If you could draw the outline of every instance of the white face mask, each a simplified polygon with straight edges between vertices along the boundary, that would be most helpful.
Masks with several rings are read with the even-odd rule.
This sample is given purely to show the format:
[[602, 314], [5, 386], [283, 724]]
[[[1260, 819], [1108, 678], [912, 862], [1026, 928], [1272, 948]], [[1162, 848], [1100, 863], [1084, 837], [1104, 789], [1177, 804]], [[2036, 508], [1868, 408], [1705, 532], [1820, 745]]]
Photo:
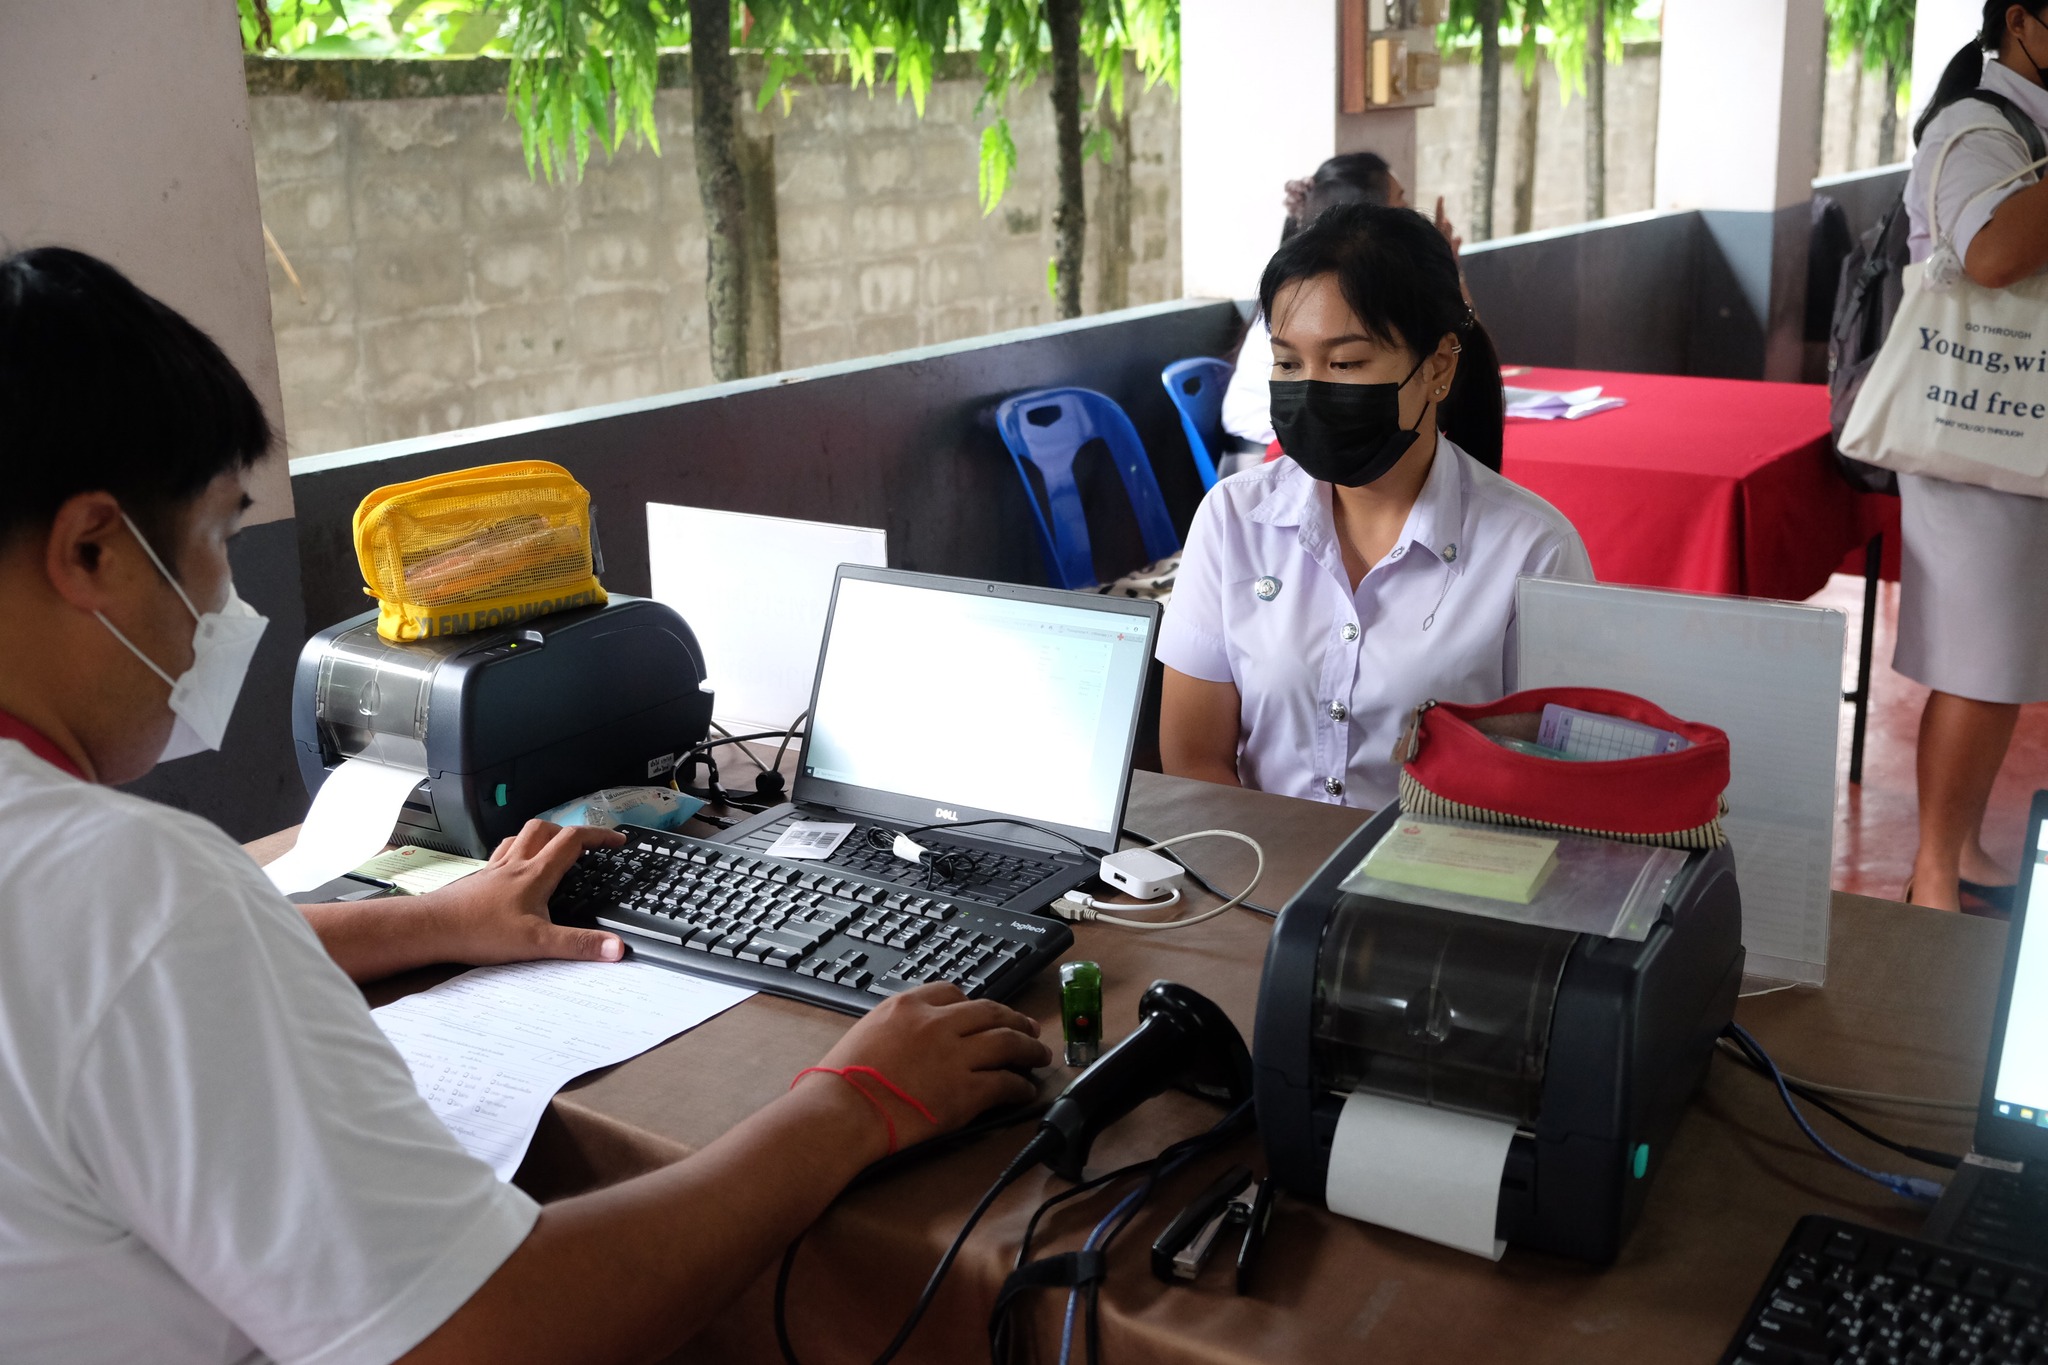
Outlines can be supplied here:
[[158, 762], [219, 748], [250, 662], [268, 621], [238, 597], [230, 580], [227, 599], [219, 611], [201, 613], [124, 511], [122, 518], [151, 561], [195, 618], [192, 666], [175, 679], [140, 650], [100, 612], [96, 616], [123, 645], [171, 687], [169, 705], [177, 720]]

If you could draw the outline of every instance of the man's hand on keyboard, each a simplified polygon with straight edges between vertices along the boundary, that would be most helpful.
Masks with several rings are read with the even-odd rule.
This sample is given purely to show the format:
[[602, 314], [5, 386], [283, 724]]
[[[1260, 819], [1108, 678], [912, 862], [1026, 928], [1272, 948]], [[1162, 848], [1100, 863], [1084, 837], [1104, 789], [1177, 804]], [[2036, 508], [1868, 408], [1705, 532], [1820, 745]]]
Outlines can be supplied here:
[[622, 941], [612, 933], [553, 924], [547, 902], [566, 871], [586, 848], [619, 846], [625, 840], [617, 831], [576, 826], [564, 827], [530, 819], [518, 834], [499, 843], [485, 868], [420, 898], [422, 911], [431, 908], [436, 937], [447, 961], [483, 965], [551, 958], [614, 961], [622, 956]]
[[[902, 1147], [959, 1127], [991, 1107], [1030, 1103], [1038, 1088], [1024, 1072], [1051, 1064], [1051, 1052], [1038, 1039], [1038, 1021], [994, 1000], [969, 1000], [952, 984], [933, 982], [884, 1000], [858, 1021], [820, 1063], [825, 1068], [871, 1067], [925, 1107], [937, 1121], [936, 1126], [915, 1109], [863, 1076], [857, 1078], [888, 1107]], [[805, 1085], [845, 1085], [840, 1078], [814, 1074], [803, 1079]]]

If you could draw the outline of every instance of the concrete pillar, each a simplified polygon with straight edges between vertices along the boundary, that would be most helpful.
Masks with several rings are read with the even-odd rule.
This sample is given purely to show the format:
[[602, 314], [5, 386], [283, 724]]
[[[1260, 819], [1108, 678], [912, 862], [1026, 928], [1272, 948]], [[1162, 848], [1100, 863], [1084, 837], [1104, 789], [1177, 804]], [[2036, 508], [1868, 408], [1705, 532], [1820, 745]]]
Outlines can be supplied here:
[[1181, 12], [1182, 263], [1184, 292], [1187, 296], [1245, 298], [1254, 294], [1259, 273], [1277, 245], [1284, 220], [1284, 182], [1311, 174], [1322, 161], [1339, 152], [1370, 150], [1386, 158], [1397, 176], [1412, 187], [1415, 162], [1415, 110], [1398, 108], [1348, 115], [1339, 112], [1339, 5], [1332, 0], [1183, 0]]
[[[1980, 0], [1916, 0], [1910, 105], [1905, 127], [1909, 128], [1926, 106], [1946, 65], [1966, 42], [1974, 42], [1979, 33], [1984, 10]], [[1907, 142], [1900, 155], [1910, 157], [1910, 146]]]
[[279, 435], [279, 450], [253, 472], [253, 508], [232, 551], [238, 589], [271, 622], [222, 750], [160, 767], [136, 786], [144, 793], [214, 818], [239, 839], [265, 834], [299, 819], [307, 801], [292, 755], [289, 708], [292, 668], [304, 634], [297, 541], [283, 440], [281, 399], [236, 7], [221, 0], [8, 0], [0, 9], [0, 213], [0, 252], [44, 244], [69, 246], [103, 257], [211, 335], [254, 388]]
[[1701, 211], [1712, 248], [1696, 302], [1695, 372], [1790, 380], [1800, 378], [1802, 320], [1812, 180], [1818, 171], [1819, 90], [1824, 64], [1824, 0], [1665, 0], [1655, 180], [1656, 208]]

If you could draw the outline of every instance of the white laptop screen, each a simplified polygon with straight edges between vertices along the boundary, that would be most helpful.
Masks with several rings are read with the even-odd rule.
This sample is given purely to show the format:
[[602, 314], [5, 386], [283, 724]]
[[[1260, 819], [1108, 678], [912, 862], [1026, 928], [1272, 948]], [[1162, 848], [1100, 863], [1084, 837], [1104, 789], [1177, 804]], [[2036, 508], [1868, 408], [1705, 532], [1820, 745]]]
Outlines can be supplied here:
[[929, 801], [994, 811], [1036, 822], [1113, 833], [1135, 711], [1141, 703], [1151, 623], [1145, 616], [847, 577], [839, 584], [804, 753], [808, 777]]
[[2034, 842], [2027, 850], [2023, 874], [2029, 883], [2025, 888], [2025, 910], [2018, 927], [2021, 935], [2002, 1045], [1995, 1060], [1997, 1070], [1993, 1086], [1994, 1110], [1999, 1117], [2048, 1128], [2048, 850], [2041, 846], [2042, 832], [2048, 821], [2036, 821], [2032, 831]]

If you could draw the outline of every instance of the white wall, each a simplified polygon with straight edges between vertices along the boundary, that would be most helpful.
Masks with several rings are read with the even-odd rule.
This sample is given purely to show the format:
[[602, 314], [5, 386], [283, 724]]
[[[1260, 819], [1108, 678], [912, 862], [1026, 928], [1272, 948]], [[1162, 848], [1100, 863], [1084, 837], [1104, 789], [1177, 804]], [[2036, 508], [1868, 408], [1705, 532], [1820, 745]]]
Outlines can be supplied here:
[[1823, 0], [1665, 0], [1654, 204], [1661, 209], [1770, 210], [1807, 200], [1817, 167], [1817, 133], [1824, 36]]
[[1937, 85], [1941, 73], [1963, 44], [1974, 40], [1979, 31], [1983, 7], [1979, 0], [1917, 0], [1915, 12], [1911, 100], [1906, 127], [1916, 120]]
[[[71, 246], [105, 258], [212, 335], [250, 383], [282, 434], [282, 410], [235, 4], [227, 0], [5, 0], [0, 10], [0, 241], [5, 250], [48, 244]], [[256, 472], [251, 525], [292, 514], [285, 460], [272, 456]]]
[[1181, 94], [1183, 291], [1188, 296], [1244, 298], [1255, 292], [1258, 274], [1277, 243], [1284, 220], [1284, 181], [1309, 174], [1337, 149], [1336, 89], [1337, 83], [1336, 5], [1322, 0], [1183, 0]]

